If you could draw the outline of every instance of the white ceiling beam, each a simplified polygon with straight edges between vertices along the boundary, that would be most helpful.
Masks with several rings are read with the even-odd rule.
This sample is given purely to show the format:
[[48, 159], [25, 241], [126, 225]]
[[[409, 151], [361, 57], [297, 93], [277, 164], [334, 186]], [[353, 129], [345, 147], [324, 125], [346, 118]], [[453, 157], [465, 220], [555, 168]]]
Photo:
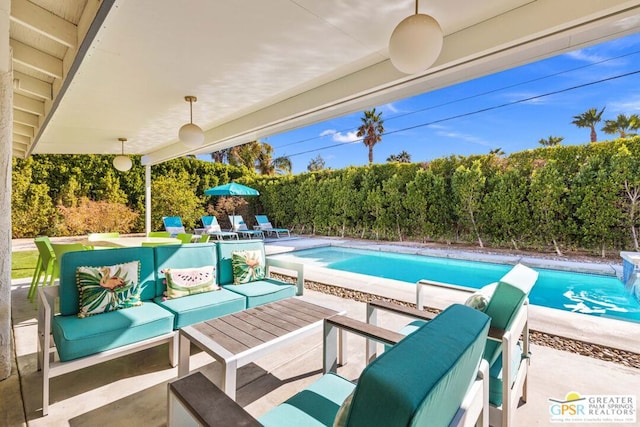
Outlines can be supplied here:
[[13, 126], [13, 131], [15, 134], [22, 135], [31, 138], [35, 137], [34, 136], [34, 127], [30, 126], [20, 123], [15, 123], [14, 121]]
[[52, 100], [52, 84], [16, 71], [14, 71], [14, 84], [17, 84], [17, 89], [15, 86], [14, 88], [44, 99]]
[[23, 65], [39, 71], [52, 77], [60, 79], [63, 75], [62, 70], [63, 69], [62, 60], [11, 38], [10, 43], [13, 50], [13, 60]]
[[32, 99], [20, 94], [14, 94], [14, 109], [20, 110], [28, 113], [35, 114], [39, 116], [44, 116], [44, 102]]
[[14, 157], [21, 158], [26, 158], [26, 150], [22, 150], [15, 147], [12, 147], [12, 154]]
[[[40, 124], [38, 115], [27, 112], [20, 110], [14, 108], [13, 117], [14, 123], [18, 123], [33, 127], [34, 128], [39, 128]], [[15, 101], [15, 94], [14, 99]]]
[[66, 46], [72, 48], [77, 47], [77, 29], [75, 25], [46, 10], [27, 0], [12, 0], [11, 5], [11, 21], [24, 26], [48, 38]]
[[25, 146], [25, 151], [31, 142], [31, 138], [27, 137], [28, 136], [20, 135], [15, 133], [13, 134], [13, 138], [14, 146], [16, 142]]

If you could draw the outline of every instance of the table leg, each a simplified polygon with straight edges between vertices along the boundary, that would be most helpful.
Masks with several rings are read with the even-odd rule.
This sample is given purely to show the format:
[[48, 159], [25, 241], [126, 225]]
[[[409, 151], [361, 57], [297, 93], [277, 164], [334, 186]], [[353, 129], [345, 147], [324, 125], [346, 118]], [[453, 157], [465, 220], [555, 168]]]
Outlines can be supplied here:
[[237, 361], [221, 361], [222, 375], [221, 388], [231, 399], [235, 401], [236, 397], [236, 391], [237, 365]]
[[179, 343], [179, 353], [178, 360], [179, 358], [178, 367], [178, 378], [182, 377], [188, 374], [190, 367], [190, 340], [182, 334], [180, 334]]

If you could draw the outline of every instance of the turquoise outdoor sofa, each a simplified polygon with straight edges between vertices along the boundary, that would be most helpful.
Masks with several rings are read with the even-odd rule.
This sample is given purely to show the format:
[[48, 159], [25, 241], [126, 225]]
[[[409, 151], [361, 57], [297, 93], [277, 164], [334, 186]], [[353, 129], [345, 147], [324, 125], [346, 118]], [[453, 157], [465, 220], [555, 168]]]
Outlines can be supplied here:
[[[488, 425], [488, 403], [487, 364], [482, 358], [491, 319], [486, 314], [462, 305], [453, 305], [405, 338], [398, 338], [399, 342], [365, 367], [356, 384], [333, 372], [328, 372], [309, 386], [256, 420], [198, 372], [169, 384], [170, 403], [168, 426], [187, 425], [188, 419], [196, 419], [202, 425], [217, 425], [216, 420], [226, 420], [226, 425], [236, 425], [276, 427], [295, 426], [315, 427], [326, 426], [372, 427], [419, 426], [457, 426]], [[325, 320], [325, 336], [328, 324], [373, 339], [385, 337], [390, 332], [343, 316], [335, 316]], [[187, 410], [178, 411], [170, 402], [178, 402]], [[330, 343], [325, 342], [325, 357]]]
[[[98, 251], [68, 252], [62, 257], [59, 285], [39, 289], [38, 338], [38, 369], [43, 371], [43, 416], [48, 412], [50, 378], [161, 344], [169, 343], [169, 356], [172, 367], [177, 365], [177, 330], [184, 326], [236, 312], [259, 305], [302, 294], [304, 281], [302, 265], [267, 258], [262, 241], [247, 241], [109, 249]], [[78, 316], [80, 303], [77, 282], [78, 268], [109, 266], [126, 263], [139, 260], [140, 305], [81, 318]], [[217, 290], [171, 299], [165, 298], [166, 284], [165, 270], [203, 267], [215, 265]], [[266, 265], [266, 278], [245, 284], [234, 285], [231, 258], [234, 251], [258, 251], [261, 255], [262, 265]], [[297, 272], [297, 285], [267, 277], [272, 265]]]

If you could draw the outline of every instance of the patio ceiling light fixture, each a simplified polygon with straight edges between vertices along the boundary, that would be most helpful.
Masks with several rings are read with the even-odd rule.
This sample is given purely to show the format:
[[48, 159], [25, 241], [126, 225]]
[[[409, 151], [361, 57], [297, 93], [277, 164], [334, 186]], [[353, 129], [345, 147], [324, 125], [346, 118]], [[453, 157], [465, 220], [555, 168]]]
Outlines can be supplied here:
[[124, 144], [127, 140], [127, 138], [117, 138], [121, 142], [122, 154], [117, 156], [113, 160], [113, 164], [114, 168], [122, 172], [129, 171], [132, 167], [132, 161], [129, 157], [124, 155]]
[[404, 73], [409, 74], [413, 74], [427, 69], [434, 63], [440, 54], [443, 44], [443, 32], [438, 22], [432, 17], [428, 15], [418, 13], [418, 0], [415, 1], [415, 14], [408, 17], [403, 20], [397, 25], [392, 34], [389, 43], [389, 53], [391, 61], [395, 68]]
[[193, 123], [192, 104], [198, 100], [195, 96], [185, 96], [185, 101], [190, 102], [190, 122], [182, 126], [179, 131], [178, 135], [181, 142], [190, 147], [196, 148], [202, 145], [204, 141], [204, 133], [202, 129], [198, 126]]

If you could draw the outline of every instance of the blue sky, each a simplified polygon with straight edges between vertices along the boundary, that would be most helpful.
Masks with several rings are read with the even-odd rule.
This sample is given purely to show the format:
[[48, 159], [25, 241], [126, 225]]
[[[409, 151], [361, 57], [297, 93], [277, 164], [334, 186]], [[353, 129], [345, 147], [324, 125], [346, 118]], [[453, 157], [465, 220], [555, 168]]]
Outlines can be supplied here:
[[[614, 119], [619, 114], [640, 114], [640, 74], [634, 74], [571, 90], [566, 89], [640, 70], [640, 33], [456, 85], [376, 107], [382, 113], [386, 135], [374, 148], [374, 163], [384, 163], [391, 154], [407, 151], [414, 162], [452, 155], [483, 154], [500, 147], [506, 154], [540, 146], [538, 141], [551, 135], [564, 137], [563, 146], [589, 143], [589, 130], [578, 128], [571, 123], [573, 117], [589, 109], [607, 107], [602, 119]], [[262, 139], [275, 147], [275, 156], [290, 156], [294, 173], [306, 172], [309, 161], [320, 154], [325, 161], [326, 168], [338, 169], [351, 165], [358, 166], [368, 164], [368, 150], [361, 142], [352, 142], [363, 113], [359, 112], [335, 119]], [[612, 139], [610, 135], [598, 132], [598, 140]], [[527, 101], [493, 109], [495, 107], [526, 99]], [[564, 92], [540, 97], [558, 91]]]

